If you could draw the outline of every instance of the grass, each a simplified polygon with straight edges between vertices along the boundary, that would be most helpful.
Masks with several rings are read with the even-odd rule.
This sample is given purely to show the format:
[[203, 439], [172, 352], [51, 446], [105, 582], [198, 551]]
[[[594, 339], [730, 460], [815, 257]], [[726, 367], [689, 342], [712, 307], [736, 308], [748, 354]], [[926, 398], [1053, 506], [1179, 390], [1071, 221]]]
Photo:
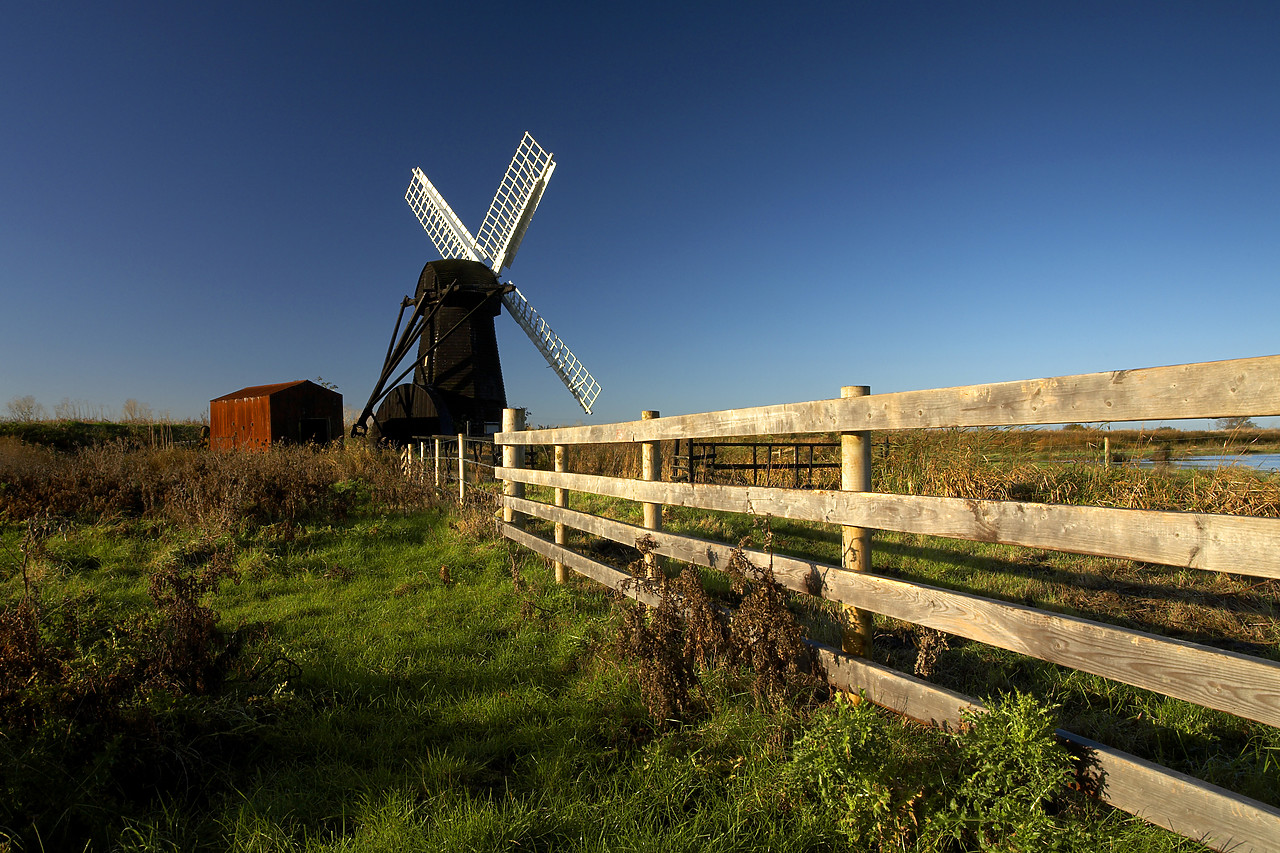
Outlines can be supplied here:
[[[638, 683], [636, 663], [619, 654], [615, 641], [626, 610], [588, 580], [556, 586], [544, 561], [492, 537], [492, 509], [478, 505], [458, 513], [394, 484], [394, 461], [303, 452], [211, 458], [143, 449], [123, 457], [0, 458], [7, 516], [0, 524], [0, 605], [23, 599], [23, 561], [49, 614], [88, 597], [119, 626], [153, 608], [147, 585], [159, 571], [200, 566], [224, 549], [237, 577], [206, 597], [224, 633], [246, 642], [224, 688], [197, 695], [145, 690], [133, 700], [163, 737], [146, 749], [124, 736], [85, 757], [5, 734], [0, 784], [27, 799], [0, 798], [0, 830], [14, 849], [170, 850], [957, 850], [978, 847], [974, 826], [996, 826], [995, 816], [963, 818], [992, 769], [971, 756], [1023, 753], [1004, 741], [976, 749], [961, 739], [861, 709], [760, 710], [743, 671], [719, 668], [699, 670], [700, 712], [675, 725], [649, 717]], [[1218, 720], [1094, 679], [1044, 674], [1032, 664], [954, 641], [937, 656], [935, 679], [957, 681], [982, 698], [1017, 687], [1062, 699], [1069, 729], [1090, 712], [1155, 750], [1202, 756], [1220, 772], [1270, 784], [1265, 765], [1277, 746], [1264, 730], [1245, 740], [1253, 759], [1223, 758]], [[1047, 811], [1036, 797], [1015, 808], [1069, 850], [1193, 850], [1195, 844], [1063, 793]], [[66, 484], [98, 484], [111, 496], [134, 480], [147, 483], [149, 499], [116, 502], [108, 519], [89, 512], [48, 526], [37, 559], [22, 541], [30, 523], [17, 514]], [[668, 523], [731, 542], [759, 530], [759, 518], [670, 513]], [[76, 783], [37, 799], [21, 786], [31, 762], [62, 755]], [[819, 748], [828, 733], [855, 740], [872, 732], [886, 760], [868, 768]], [[878, 649], [898, 666], [912, 668], [919, 639], [902, 625], [879, 623]], [[777, 521], [773, 531], [779, 547], [827, 553], [833, 532]], [[195, 471], [204, 479], [188, 503], [174, 510], [165, 490], [192, 485]], [[988, 839], [994, 849], [1032, 849], [1027, 832]], [[948, 562], [925, 550], [914, 567], [900, 567], [924, 574]], [[131, 776], [138, 756], [155, 758], [146, 785]], [[84, 646], [77, 661], [107, 660], [101, 644]], [[312, 504], [286, 498], [281, 483], [317, 497]], [[592, 510], [636, 515], [634, 505], [598, 504]], [[119, 477], [78, 477], [79, 465]], [[975, 555], [973, 584], [989, 556]]]
[[[240, 850], [818, 850], [851, 848], [843, 817], [794, 780], [790, 743], [806, 724], [800, 715], [759, 713], [728, 677], [707, 680], [716, 711], [691, 724], [661, 735], [645, 715], [630, 674], [605, 652], [615, 621], [612, 602], [592, 586], [555, 587], [541, 563], [523, 564], [524, 591], [515, 590], [505, 545], [461, 541], [443, 513], [365, 518], [282, 553], [270, 575], [225, 589], [217, 597], [225, 623], [268, 621], [273, 631], [257, 653], [287, 658], [290, 664], [234, 701], [270, 709], [252, 716], [250, 744], [229, 765], [206, 764], [210, 778], [184, 796], [162, 795], [106, 820], [94, 849], [141, 850], [235, 849]], [[1192, 849], [1156, 831], [1081, 810], [1091, 843], [1123, 849], [1137, 839], [1149, 849]], [[359, 568], [351, 577], [323, 571], [344, 561]], [[440, 564], [449, 565], [450, 583], [439, 578]]]

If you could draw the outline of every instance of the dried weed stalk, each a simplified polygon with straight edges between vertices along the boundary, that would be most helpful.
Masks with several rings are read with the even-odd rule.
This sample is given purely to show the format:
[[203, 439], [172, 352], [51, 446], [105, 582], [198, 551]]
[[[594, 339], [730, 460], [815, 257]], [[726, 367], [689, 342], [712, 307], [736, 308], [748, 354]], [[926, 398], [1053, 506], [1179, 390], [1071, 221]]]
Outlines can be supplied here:
[[[760, 706], [776, 710], [796, 702], [809, 703], [825, 691], [825, 682], [819, 675], [816, 657], [805, 641], [805, 632], [787, 606], [787, 595], [776, 580], [771, 565], [756, 567], [746, 556], [741, 542], [726, 567], [734, 592], [743, 597], [731, 623], [731, 647], [738, 663], [748, 666], [753, 673], [752, 688], [753, 697]], [[772, 543], [772, 531], [767, 529], [765, 541]]]
[[713, 665], [748, 670], [752, 694], [759, 706], [775, 710], [786, 704], [815, 697], [826, 684], [816, 673], [816, 660], [805, 641], [803, 628], [797, 623], [770, 568], [755, 567], [739, 546], [725, 570], [741, 603], [733, 613], [709, 597], [697, 568], [689, 565], [674, 577], [647, 577], [647, 558], [657, 543], [647, 535], [636, 542], [641, 557], [629, 566], [633, 575], [620, 588], [623, 592], [634, 591], [640, 602], [625, 610], [622, 629], [616, 643], [619, 653], [636, 662], [642, 698], [652, 718], [662, 726], [688, 719], [705, 710], [710, 702], [700, 676]]

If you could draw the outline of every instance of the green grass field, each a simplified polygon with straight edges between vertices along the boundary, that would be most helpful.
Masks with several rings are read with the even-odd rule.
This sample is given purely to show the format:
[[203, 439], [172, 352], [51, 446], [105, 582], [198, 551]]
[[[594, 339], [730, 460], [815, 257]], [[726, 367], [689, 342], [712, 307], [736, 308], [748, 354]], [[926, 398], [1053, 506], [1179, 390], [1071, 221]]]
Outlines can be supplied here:
[[[681, 725], [662, 726], [647, 717], [630, 663], [614, 653], [615, 603], [587, 581], [556, 587], [542, 561], [513, 553], [499, 540], [466, 536], [484, 522], [436, 510], [408, 513], [363, 513], [345, 522], [266, 526], [225, 536], [240, 578], [211, 596], [225, 630], [252, 629], [243, 664], [221, 692], [197, 697], [143, 696], [165, 737], [143, 746], [135, 732], [86, 757], [57, 752], [54, 731], [26, 743], [6, 740], [4, 830], [13, 849], [190, 850], [705, 850], [960, 849], [964, 832], [940, 820], [961, 781], [926, 777], [956, 746], [937, 734], [878, 715], [855, 722], [855, 733], [871, 725], [886, 761], [867, 776], [809, 743], [805, 766], [796, 745], [815, 726], [838, 743], [848, 721], [831, 711], [765, 713], [755, 708], [739, 674], [703, 673], [704, 712]], [[94, 592], [100, 613], [147, 608], [146, 578], [158, 568], [208, 551], [200, 533], [138, 521], [66, 527], [49, 539], [35, 573], [45, 601], [64, 602]], [[1068, 849], [1194, 849], [1194, 845], [1095, 807], [1059, 798], [1064, 811], [1043, 818]], [[20, 525], [4, 526], [5, 593], [10, 602], [22, 592], [13, 564], [22, 549]], [[43, 788], [43, 800], [18, 787], [61, 755], [66, 775]], [[137, 784], [138, 762], [148, 764], [148, 785]], [[885, 772], [895, 759], [906, 763], [900, 777]], [[1024, 849], [1014, 835], [995, 849]], [[929, 834], [912, 823], [927, 818], [936, 822]], [[885, 846], [864, 846], [883, 833]]]
[[[994, 699], [991, 721], [962, 734], [933, 731], [850, 701], [763, 709], [753, 700], [752, 673], [743, 667], [695, 667], [690, 704], [679, 720], [653, 719], [640, 683], [654, 665], [627, 653], [618, 638], [629, 630], [628, 609], [585, 578], [558, 587], [544, 561], [493, 536], [492, 507], [450, 508], [426, 490], [407, 489], [392, 461], [355, 450], [210, 457], [197, 451], [123, 451], [65, 459], [20, 451], [0, 459], [0, 849], [25, 850], [970, 850], [1194, 850], [1200, 847], [1073, 794], [1052, 726], [1079, 727], [1087, 712], [1123, 720], [1161, 749], [1204, 758], [1210, 771], [1269, 786], [1274, 741], [1226, 730], [1203, 713], [1138, 702], [1131, 690], [1047, 670], [961, 642], [940, 650], [932, 677]], [[926, 541], [876, 540], [890, 571], [932, 578], [954, 571], [959, 556], [938, 554]], [[751, 518], [671, 513], [670, 525], [731, 542], [753, 530]], [[917, 639], [901, 626], [881, 623], [877, 654], [908, 670], [917, 660]], [[778, 548], [826, 552], [825, 532], [778, 524], [773, 531]], [[1007, 577], [1006, 554], [961, 553], [975, 578]], [[201, 635], [203, 606], [217, 612], [216, 632]], [[37, 511], [47, 495], [65, 510], [55, 518]], [[797, 608], [820, 639], [823, 620]], [[666, 648], [678, 656], [685, 638], [677, 632]], [[1018, 698], [1016, 688], [1034, 692], [1049, 703]], [[625, 514], [631, 506], [593, 506], [593, 510]], [[1209, 745], [1224, 734], [1233, 755]], [[77, 488], [79, 502], [56, 497]]]

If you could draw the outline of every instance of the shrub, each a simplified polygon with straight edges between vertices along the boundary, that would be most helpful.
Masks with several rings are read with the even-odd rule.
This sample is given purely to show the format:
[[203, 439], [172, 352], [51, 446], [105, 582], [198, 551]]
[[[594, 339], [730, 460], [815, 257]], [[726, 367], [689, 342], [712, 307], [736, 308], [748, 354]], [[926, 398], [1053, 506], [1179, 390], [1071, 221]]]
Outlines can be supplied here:
[[1031, 851], [1069, 849], [1079, 840], [1079, 830], [1072, 821], [1055, 817], [1074, 777], [1070, 756], [1054, 735], [1053, 709], [1024, 694], [1013, 694], [992, 703], [990, 711], [966, 713], [960, 731], [937, 730], [891, 716], [860, 697], [837, 696], [835, 703], [815, 714], [796, 744], [784, 778], [788, 786], [838, 812], [840, 825], [854, 848], [865, 850], [933, 850], [942, 853], [975, 850], [1010, 850]]

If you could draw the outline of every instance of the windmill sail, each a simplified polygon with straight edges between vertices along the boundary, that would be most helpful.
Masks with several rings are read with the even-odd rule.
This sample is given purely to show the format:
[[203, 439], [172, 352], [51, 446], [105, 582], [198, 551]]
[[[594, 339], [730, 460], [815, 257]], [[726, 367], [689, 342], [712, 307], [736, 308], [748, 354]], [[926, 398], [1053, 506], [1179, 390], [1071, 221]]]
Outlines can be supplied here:
[[532, 306], [519, 290], [513, 287], [511, 291], [502, 296], [503, 303], [513, 317], [537, 347], [552, 368], [579, 402], [586, 414], [591, 414], [591, 407], [600, 391], [600, 385], [590, 374]]
[[412, 179], [404, 197], [442, 257], [446, 259], [462, 259], [489, 262], [489, 256], [480, 254], [475, 239], [419, 168], [413, 168]]
[[[525, 133], [501, 182], [477, 236], [473, 237], [421, 170], [415, 167], [405, 198], [445, 261], [468, 261], [488, 265], [493, 274], [491, 289], [498, 284], [503, 269], [510, 266], [555, 167], [553, 155], [541, 147], [530, 134]], [[502, 302], [586, 412], [590, 414], [601, 387], [517, 288], [511, 287], [501, 295]], [[497, 382], [501, 385], [500, 368], [495, 367]], [[443, 262], [431, 262], [429, 269]], [[383, 370], [389, 376], [392, 365]], [[494, 363], [497, 363], [495, 342]]]
[[555, 168], [554, 156], [546, 151], [526, 131], [504, 176], [478, 233], [477, 245], [482, 253], [487, 256], [495, 273], [501, 274], [503, 268], [511, 265], [530, 221]]

